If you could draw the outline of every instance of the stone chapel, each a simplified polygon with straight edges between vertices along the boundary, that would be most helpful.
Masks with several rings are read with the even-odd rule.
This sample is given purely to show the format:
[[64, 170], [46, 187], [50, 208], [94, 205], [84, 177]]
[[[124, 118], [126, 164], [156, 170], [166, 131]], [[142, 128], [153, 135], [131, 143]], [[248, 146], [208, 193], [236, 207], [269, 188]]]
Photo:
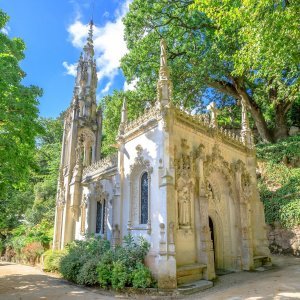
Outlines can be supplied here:
[[102, 127], [102, 111], [97, 109], [96, 98], [97, 78], [93, 44], [93, 26], [91, 22], [87, 42], [79, 59], [72, 102], [65, 115], [56, 209], [54, 240], [53, 249], [61, 249], [68, 243], [76, 239], [84, 239], [86, 234], [96, 234], [109, 240], [113, 246], [122, 243], [123, 236], [130, 233], [135, 237], [143, 236], [151, 245], [146, 261], [161, 288], [176, 288], [177, 284], [189, 282], [202, 278], [210, 280], [216, 277], [216, 271], [220, 269], [234, 271], [249, 270], [270, 262], [263, 205], [258, 194], [256, 178], [256, 156], [244, 101], [242, 99], [242, 128], [239, 136], [217, 125], [217, 110], [213, 102], [208, 106], [209, 114], [194, 115], [172, 104], [172, 83], [168, 69], [166, 43], [162, 40], [160, 44], [161, 51], [156, 103], [134, 121], [127, 121], [126, 101], [124, 99], [121, 115], [121, 121], [117, 138], [117, 153], [100, 160]]

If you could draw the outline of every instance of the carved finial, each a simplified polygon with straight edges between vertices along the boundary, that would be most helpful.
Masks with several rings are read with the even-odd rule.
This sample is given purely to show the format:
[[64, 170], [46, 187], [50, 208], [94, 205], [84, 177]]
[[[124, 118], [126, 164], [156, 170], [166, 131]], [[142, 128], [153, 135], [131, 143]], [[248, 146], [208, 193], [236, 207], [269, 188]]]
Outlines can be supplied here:
[[216, 106], [216, 103], [215, 102], [211, 102], [207, 107], [207, 111], [208, 109], [211, 113], [211, 118], [210, 123], [211, 127], [216, 128], [218, 127], [217, 120], [217, 114], [218, 110]]
[[121, 116], [121, 123], [126, 123], [127, 121], [127, 110], [126, 99], [124, 96], [123, 102]]
[[249, 121], [247, 113], [247, 109], [246, 104], [244, 99], [241, 100], [242, 114], [242, 123], [241, 136], [243, 144], [249, 147], [253, 147], [252, 135], [251, 130], [249, 125]]
[[160, 60], [159, 79], [157, 85], [157, 96], [159, 103], [163, 106], [167, 105], [170, 101], [172, 97], [172, 83], [169, 77], [169, 69], [167, 65], [167, 48], [166, 43], [164, 39], [163, 38], [160, 42]]

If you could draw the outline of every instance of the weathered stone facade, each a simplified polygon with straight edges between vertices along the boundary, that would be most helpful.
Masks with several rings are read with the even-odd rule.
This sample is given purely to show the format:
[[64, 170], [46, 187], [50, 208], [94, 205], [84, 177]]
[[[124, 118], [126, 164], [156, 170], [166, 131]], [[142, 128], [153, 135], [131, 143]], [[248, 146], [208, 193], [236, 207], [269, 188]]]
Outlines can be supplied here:
[[146, 260], [158, 282], [160, 288], [175, 288], [178, 284], [202, 278], [215, 279], [216, 269], [226, 269], [235, 271], [249, 270], [262, 263], [269, 262], [269, 253], [263, 207], [258, 194], [256, 179], [256, 158], [245, 105], [242, 100], [242, 129], [240, 137], [217, 126], [217, 111], [214, 104], [209, 105], [210, 115], [194, 115], [172, 104], [172, 83], [167, 65], [166, 43], [161, 42], [161, 52], [159, 78], [157, 85], [157, 100], [154, 106], [148, 109], [136, 120], [128, 122], [125, 99], [123, 104], [121, 122], [117, 139], [118, 154], [99, 161], [101, 133], [101, 112], [97, 112], [94, 97], [96, 86], [95, 67], [92, 58], [92, 41], [91, 32], [85, 49], [85, 55], [80, 59], [73, 101], [66, 115], [57, 202], [54, 241], [54, 248], [62, 248], [69, 242], [75, 239], [83, 239], [85, 234], [95, 233], [108, 239], [114, 244], [121, 243], [123, 236], [129, 233], [136, 237], [142, 236], [150, 242], [151, 248]]

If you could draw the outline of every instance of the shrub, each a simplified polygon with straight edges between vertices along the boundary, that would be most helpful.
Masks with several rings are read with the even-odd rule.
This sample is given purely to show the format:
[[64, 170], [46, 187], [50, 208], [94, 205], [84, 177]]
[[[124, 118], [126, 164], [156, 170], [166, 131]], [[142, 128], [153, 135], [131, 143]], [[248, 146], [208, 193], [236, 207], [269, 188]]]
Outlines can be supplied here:
[[111, 275], [111, 283], [113, 288], [117, 290], [122, 289], [123, 289], [130, 278], [130, 274], [127, 269], [124, 263], [120, 261], [117, 261], [113, 263], [113, 267]]
[[67, 254], [66, 253], [64, 250], [47, 250], [43, 255], [44, 260], [44, 264], [43, 268], [45, 271], [52, 272], [58, 272], [59, 270], [60, 261], [63, 256]]
[[76, 279], [76, 282], [79, 284], [90, 286], [96, 285], [98, 282], [97, 266], [99, 262], [99, 258], [97, 257], [87, 260], [85, 263], [80, 269]]
[[144, 265], [140, 263], [138, 263], [136, 269], [133, 271], [132, 276], [132, 284], [134, 288], [145, 288], [150, 287], [152, 282], [152, 278], [150, 270]]
[[144, 238], [140, 237], [137, 244], [133, 239], [132, 235], [128, 235], [124, 237], [124, 246], [122, 247], [120, 246], [116, 248], [115, 253], [115, 261], [118, 260], [123, 262], [127, 269], [131, 271], [137, 267], [135, 266], [139, 263], [143, 263], [146, 255], [149, 251], [150, 245]]
[[28, 244], [22, 249], [22, 253], [24, 254], [26, 260], [32, 264], [35, 264], [36, 260], [43, 254], [44, 250], [44, 249], [41, 243], [39, 242], [33, 242], [29, 244]]
[[[108, 241], [100, 238], [91, 237], [86, 240], [82, 241], [75, 241], [70, 244], [66, 248], [67, 254], [61, 259], [59, 269], [60, 273], [62, 274], [64, 278], [77, 283], [78, 278], [80, 278], [79, 273], [84, 264], [93, 259], [98, 259], [100, 262], [100, 257], [106, 252], [110, 249], [110, 245]], [[84, 280], [88, 281], [86, 277]], [[96, 271], [96, 265], [95, 268]], [[93, 281], [93, 279], [90, 280]]]
[[112, 269], [110, 264], [107, 264], [103, 262], [100, 262], [98, 265], [96, 270], [97, 272], [98, 284], [99, 282], [100, 287], [106, 288], [110, 286], [111, 284], [111, 273]]

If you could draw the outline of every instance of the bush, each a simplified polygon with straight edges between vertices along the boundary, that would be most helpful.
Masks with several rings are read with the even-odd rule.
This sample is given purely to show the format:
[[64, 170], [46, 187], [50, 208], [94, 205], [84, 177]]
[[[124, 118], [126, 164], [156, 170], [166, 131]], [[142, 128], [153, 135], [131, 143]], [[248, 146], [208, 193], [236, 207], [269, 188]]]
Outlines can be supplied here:
[[[64, 278], [77, 283], [78, 278], [80, 278], [79, 273], [81, 269], [84, 265], [86, 263], [90, 260], [97, 259], [100, 261], [100, 257], [106, 252], [110, 249], [110, 245], [108, 241], [100, 238], [95, 238], [91, 237], [86, 240], [82, 241], [75, 241], [70, 244], [66, 247], [67, 254], [61, 259], [59, 269], [60, 273], [62, 274]], [[84, 280], [89, 281], [86, 277]], [[95, 268], [96, 271], [96, 265]]]
[[112, 265], [104, 263], [105, 262], [100, 262], [97, 267], [96, 271], [98, 276], [98, 282], [100, 286], [101, 287], [106, 288], [110, 286], [111, 284], [111, 277]]
[[145, 288], [150, 287], [152, 282], [152, 278], [150, 270], [142, 264], [140, 263], [138, 263], [136, 269], [133, 271], [132, 276], [132, 284], [134, 288]]
[[130, 274], [127, 269], [124, 263], [120, 261], [117, 261], [113, 263], [113, 267], [111, 275], [111, 283], [113, 288], [117, 290], [122, 289], [124, 288], [126, 284], [130, 279]]
[[[134, 273], [136, 278], [135, 283], [136, 287], [149, 287], [152, 283], [150, 270], [143, 265], [144, 259], [149, 249], [150, 245], [145, 239], [141, 238], [136, 243], [131, 235], [124, 237], [124, 246], [119, 246], [112, 250], [106, 252], [102, 257], [97, 269], [99, 286], [106, 287], [110, 285], [115, 289], [121, 289], [127, 286], [132, 286]], [[138, 276], [144, 276], [139, 281]]]
[[296, 164], [296, 162], [300, 160], [300, 135], [283, 140], [276, 144], [271, 144], [259, 145], [257, 149], [258, 157], [264, 161], [262, 165], [262, 175], [258, 182], [261, 198], [264, 204], [265, 210], [266, 222], [272, 224], [275, 222], [279, 222], [283, 227], [290, 228], [300, 224], [300, 167], [291, 167]]
[[48, 250], [43, 254], [44, 262], [43, 270], [50, 272], [58, 272], [59, 270], [60, 261], [65, 254], [66, 256], [66, 252], [63, 250]]
[[81, 268], [77, 276], [76, 281], [78, 284], [90, 286], [96, 285], [98, 282], [97, 266], [99, 262], [99, 258], [97, 257], [87, 260], [85, 263]]
[[24, 254], [26, 260], [32, 264], [35, 264], [36, 260], [43, 254], [44, 250], [44, 249], [41, 243], [39, 242], [35, 242], [28, 244], [22, 249], [22, 253]]

